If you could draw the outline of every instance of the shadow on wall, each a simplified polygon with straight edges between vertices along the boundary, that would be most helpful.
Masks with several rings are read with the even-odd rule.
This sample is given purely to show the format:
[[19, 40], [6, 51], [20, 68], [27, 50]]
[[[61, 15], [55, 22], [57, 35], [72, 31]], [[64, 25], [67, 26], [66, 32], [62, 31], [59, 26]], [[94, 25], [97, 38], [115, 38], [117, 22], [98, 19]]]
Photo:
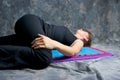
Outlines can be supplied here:
[[120, 14], [119, 16], [120, 11], [119, 6], [120, 8], [120, 1], [118, 0], [11, 0], [13, 1], [7, 0], [0, 0], [0, 36], [1, 36], [14, 33], [14, 25], [16, 20], [23, 15], [29, 13], [35, 14], [39, 16], [44, 19], [47, 23], [59, 25], [64, 25], [70, 28], [71, 32], [72, 31], [79, 28], [86, 28], [90, 30], [93, 34], [94, 35], [93, 38], [94, 38], [93, 43], [98, 43], [115, 44], [120, 46], [120, 37], [119, 38], [120, 32]]

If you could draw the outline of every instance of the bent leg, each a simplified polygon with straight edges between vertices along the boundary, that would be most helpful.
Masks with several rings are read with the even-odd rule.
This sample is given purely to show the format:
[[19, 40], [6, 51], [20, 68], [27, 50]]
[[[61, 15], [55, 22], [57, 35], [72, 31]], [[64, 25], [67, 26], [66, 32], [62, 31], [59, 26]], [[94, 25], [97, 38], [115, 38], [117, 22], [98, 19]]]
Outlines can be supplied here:
[[19, 19], [17, 21], [15, 25], [15, 30], [16, 34], [5, 36], [0, 37], [0, 45], [25, 45], [30, 46], [31, 41], [35, 39], [37, 37], [38, 33], [41, 34], [45, 35], [45, 32], [43, 27], [44, 25], [44, 21], [37, 16], [29, 14], [25, 15]]
[[25, 15], [18, 20], [15, 25], [15, 30], [16, 34], [20, 36], [21, 37], [25, 37], [23, 38], [27, 39], [27, 41], [31, 42], [32, 40], [36, 38], [38, 34], [42, 34], [45, 35], [44, 28], [43, 29], [44, 23], [44, 21], [37, 16], [29, 14]]
[[47, 67], [51, 62], [52, 58], [50, 52], [51, 54], [51, 51], [47, 49], [45, 49], [33, 50], [32, 48], [28, 47], [18, 46], [4, 45], [0, 45], [0, 69], [18, 69], [27, 68], [38, 69], [42, 69]]

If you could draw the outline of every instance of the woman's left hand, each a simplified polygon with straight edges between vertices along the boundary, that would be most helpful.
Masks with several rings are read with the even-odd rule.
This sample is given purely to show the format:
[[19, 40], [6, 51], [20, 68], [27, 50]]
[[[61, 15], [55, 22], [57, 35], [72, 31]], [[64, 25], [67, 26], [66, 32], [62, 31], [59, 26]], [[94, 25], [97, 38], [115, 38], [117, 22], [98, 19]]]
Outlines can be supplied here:
[[34, 49], [41, 48], [53, 49], [54, 47], [54, 40], [53, 40], [46, 36], [39, 34], [38, 33], [38, 37], [33, 40], [31, 44], [32, 44], [32, 46]]

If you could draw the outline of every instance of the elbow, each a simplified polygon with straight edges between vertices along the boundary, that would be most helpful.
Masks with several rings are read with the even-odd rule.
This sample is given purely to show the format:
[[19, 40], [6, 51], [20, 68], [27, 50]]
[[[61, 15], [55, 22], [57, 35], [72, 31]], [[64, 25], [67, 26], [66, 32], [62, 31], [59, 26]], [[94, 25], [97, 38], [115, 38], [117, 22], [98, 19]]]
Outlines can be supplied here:
[[70, 53], [70, 57], [76, 56], [78, 52], [79, 51], [72, 51], [74, 52]]
[[71, 57], [76, 56], [77, 53], [75, 52], [73, 52], [69, 54], [66, 56]]
[[76, 55], [75, 53], [74, 53], [69, 56], [72, 57]]

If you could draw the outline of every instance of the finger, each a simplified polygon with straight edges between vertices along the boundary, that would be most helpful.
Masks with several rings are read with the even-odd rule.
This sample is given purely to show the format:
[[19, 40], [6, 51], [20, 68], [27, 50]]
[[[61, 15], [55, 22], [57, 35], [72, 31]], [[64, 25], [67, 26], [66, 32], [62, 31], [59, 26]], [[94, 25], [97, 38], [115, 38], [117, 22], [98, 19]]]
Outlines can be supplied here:
[[36, 41], [44, 39], [41, 37], [37, 37], [39, 38], [35, 38], [31, 43], [32, 44], [34, 44]]
[[44, 35], [40, 34], [37, 35], [40, 37], [44, 37]]
[[44, 44], [44, 41], [43, 40], [39, 40], [34, 42], [30, 45], [35, 45]]
[[36, 38], [30, 43], [33, 44], [36, 42], [37, 38]]
[[44, 45], [44, 42], [40, 42], [32, 44], [32, 47], [35, 47], [40, 45]]
[[34, 49], [43, 48], [45, 48], [45, 45], [41, 45], [34, 47]]
[[35, 38], [34, 41], [40, 40], [44, 39], [41, 37], [37, 37], [39, 38]]
[[38, 34], [38, 36], [41, 36], [41, 34]]
[[44, 41], [42, 40], [37, 40], [35, 41], [34, 41], [30, 44], [34, 45], [32, 44], [44, 43]]

